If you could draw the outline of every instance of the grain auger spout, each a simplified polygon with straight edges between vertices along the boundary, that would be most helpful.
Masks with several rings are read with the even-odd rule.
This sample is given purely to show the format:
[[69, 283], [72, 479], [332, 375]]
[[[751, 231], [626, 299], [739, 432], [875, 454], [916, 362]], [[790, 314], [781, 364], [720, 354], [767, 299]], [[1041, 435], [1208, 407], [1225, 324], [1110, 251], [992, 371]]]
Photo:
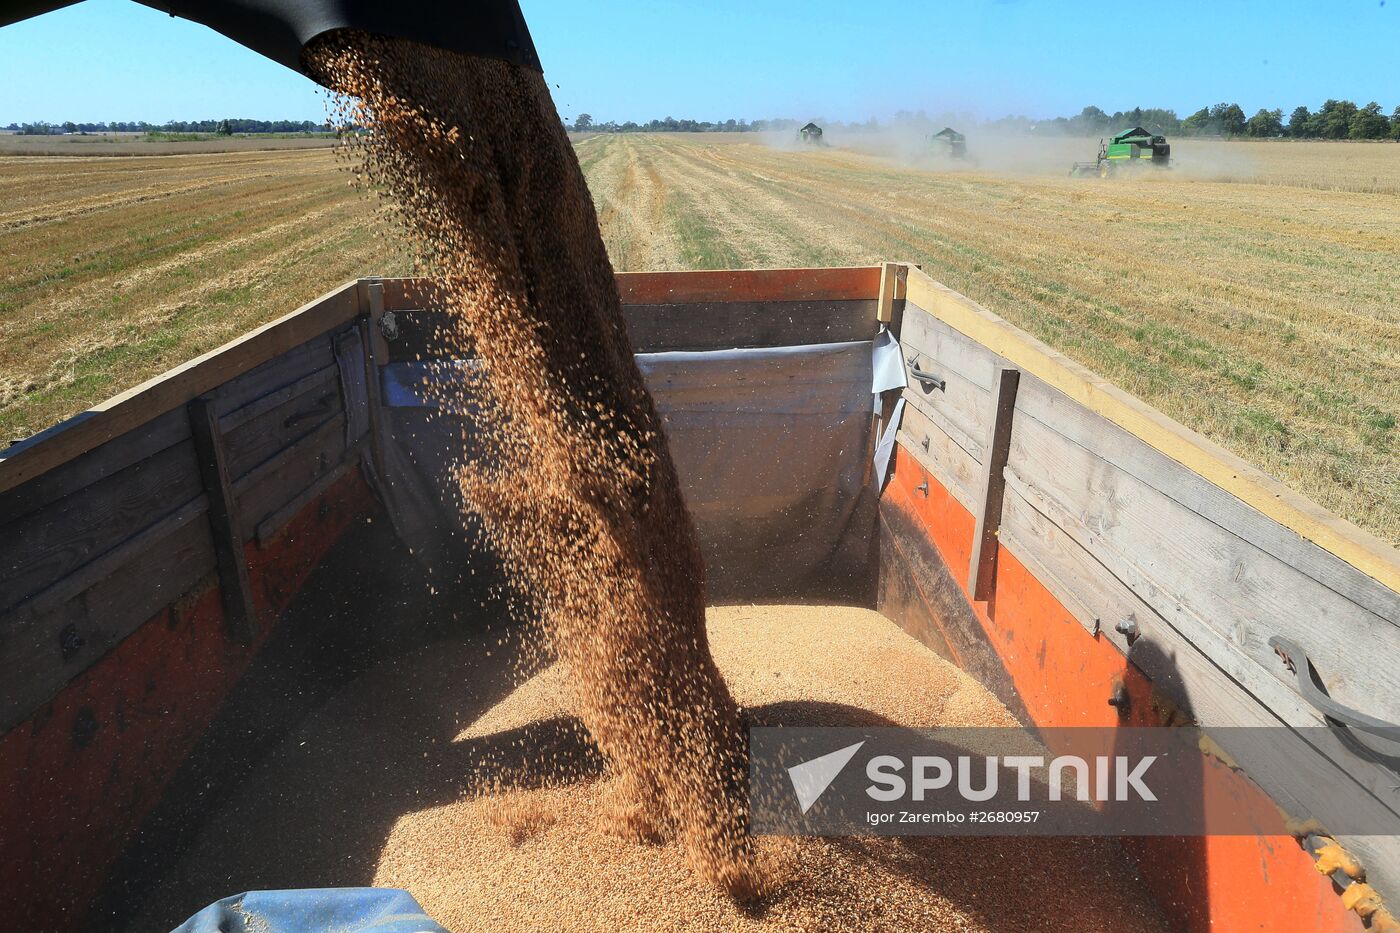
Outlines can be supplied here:
[[[369, 0], [153, 0], [142, 4], [207, 26], [262, 55], [316, 79], [302, 60], [302, 51], [316, 38], [338, 30], [350, 29], [418, 42], [471, 56], [499, 59], [538, 71], [542, 70], [517, 0], [473, 0], [455, 3], [432, 0], [396, 0], [390, 3]], [[0, 27], [74, 4], [71, 0], [0, 0]]]

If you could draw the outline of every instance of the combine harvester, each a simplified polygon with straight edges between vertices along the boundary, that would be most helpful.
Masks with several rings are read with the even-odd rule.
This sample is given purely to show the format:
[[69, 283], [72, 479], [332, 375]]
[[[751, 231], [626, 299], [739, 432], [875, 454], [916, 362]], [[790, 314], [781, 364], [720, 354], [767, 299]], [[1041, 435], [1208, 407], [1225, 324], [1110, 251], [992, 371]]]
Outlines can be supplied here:
[[[1400, 718], [1400, 555], [910, 266], [887, 264], [865, 268], [619, 274], [631, 340], [662, 413], [705, 552], [713, 600], [811, 600], [870, 606], [990, 687], [1028, 728], [1063, 726], [1268, 726], [1270, 742], [1234, 746], [1222, 732], [1206, 767], [1231, 806], [1311, 818], [1345, 793], [1395, 820], [1395, 761], [1374, 750]], [[465, 548], [432, 517], [456, 514], [435, 477], [462, 437], [462, 425], [423, 395], [439, 313], [415, 279], [353, 281], [270, 324], [0, 454], [0, 649], [7, 674], [0, 700], [0, 913], [20, 929], [71, 928], [135, 886], [123, 855], [180, 861], [212, 800], [234, 792], [267, 747], [286, 733], [289, 703], [325, 701], [324, 665], [353, 651], [384, 617], [400, 617], [397, 640], [421, 639], [418, 610], [388, 600], [407, 563], [373, 559], [372, 542]], [[1123, 838], [1154, 898], [1177, 930], [1360, 931], [1380, 892], [1400, 898], [1400, 846], [1395, 835], [1329, 836], [1322, 824], [1297, 822], [1259, 835]], [[872, 422], [872, 352], [884, 348], [908, 385], [878, 393]], [[297, 607], [320, 592], [369, 593], [338, 616]], [[450, 564], [488, 568], [491, 556], [466, 549]]]
[[1069, 173], [1074, 177], [1110, 177], [1120, 170], [1136, 168], [1150, 165], [1159, 168], [1170, 167], [1170, 146], [1163, 135], [1155, 135], [1141, 127], [1135, 127], [1113, 136], [1106, 144], [1102, 139], [1097, 159], [1092, 162], [1076, 162]]
[[967, 155], [966, 139], [965, 135], [949, 127], [944, 129], [928, 137], [930, 151], [940, 157], [948, 159], [965, 159]]

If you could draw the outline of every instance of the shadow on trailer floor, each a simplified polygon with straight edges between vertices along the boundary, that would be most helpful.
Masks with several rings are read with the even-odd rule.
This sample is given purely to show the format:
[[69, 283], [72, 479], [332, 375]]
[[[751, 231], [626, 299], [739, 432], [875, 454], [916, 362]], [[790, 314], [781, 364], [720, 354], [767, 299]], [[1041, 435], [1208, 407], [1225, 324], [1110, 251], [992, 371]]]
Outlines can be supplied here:
[[[371, 884], [382, 840], [403, 813], [457, 798], [467, 787], [476, 750], [450, 741], [461, 727], [505, 695], [513, 682], [513, 650], [495, 644], [508, 631], [504, 601], [487, 595], [500, 576], [490, 565], [463, 575], [472, 586], [452, 586], [433, 580], [397, 538], [381, 514], [349, 531], [322, 562], [146, 822], [127, 847], [90, 919], [89, 929], [170, 929], [208, 903], [245, 890]], [[319, 778], [315, 783], [258, 779], [269, 766]], [[251, 796], [248, 788], [283, 787], [277, 797]], [[277, 826], [275, 847], [265, 844], [268, 825]], [[300, 741], [302, 732], [318, 735], [317, 744]]]

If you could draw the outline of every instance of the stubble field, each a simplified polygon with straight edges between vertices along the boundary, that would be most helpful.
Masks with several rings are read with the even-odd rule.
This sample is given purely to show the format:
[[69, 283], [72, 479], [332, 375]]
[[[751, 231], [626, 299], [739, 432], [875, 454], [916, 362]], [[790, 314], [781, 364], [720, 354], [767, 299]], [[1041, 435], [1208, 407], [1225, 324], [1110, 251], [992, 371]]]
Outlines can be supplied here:
[[409, 266], [397, 241], [377, 236], [385, 226], [372, 201], [351, 190], [330, 149], [117, 158], [0, 157], [0, 394], [0, 442], [23, 438], [289, 311], [346, 280], [380, 269], [401, 275]]
[[[1097, 140], [969, 140], [972, 164], [951, 166], [922, 159], [917, 142], [853, 137], [816, 150], [742, 134], [593, 136], [576, 144], [618, 270], [863, 264], [884, 259], [908, 260], [1335, 511], [1392, 542], [1400, 541], [1400, 460], [1395, 452], [1400, 383], [1400, 145], [1174, 142], [1176, 169], [1109, 181], [1068, 179], [1069, 162], [1092, 157]], [[349, 278], [407, 271], [407, 254], [370, 199], [352, 190], [331, 152], [323, 150], [107, 158], [0, 157], [0, 442], [28, 435], [295, 307]]]
[[811, 149], [680, 134], [673, 136], [599, 136], [577, 144], [614, 261], [620, 269], [835, 265], [906, 259], [1176, 418], [1252, 461], [1328, 508], [1392, 542], [1400, 541], [1400, 462], [1396, 450], [1400, 378], [1400, 145], [1185, 142], [1174, 144], [1175, 169], [1104, 181], [1066, 177], [1071, 161], [1093, 157], [1096, 140], [969, 142], [976, 164], [952, 167], [924, 161], [896, 142]]

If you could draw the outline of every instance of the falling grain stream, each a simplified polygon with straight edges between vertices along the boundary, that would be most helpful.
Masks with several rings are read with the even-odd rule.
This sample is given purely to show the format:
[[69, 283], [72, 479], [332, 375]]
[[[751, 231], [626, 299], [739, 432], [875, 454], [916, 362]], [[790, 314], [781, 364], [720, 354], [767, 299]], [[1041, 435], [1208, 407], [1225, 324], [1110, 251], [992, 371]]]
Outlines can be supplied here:
[[[520, 615], [534, 626], [531, 677], [467, 728], [465, 741], [512, 733], [533, 754], [530, 782], [514, 782], [483, 752], [461, 800], [401, 818], [382, 852], [375, 883], [405, 886], [450, 926], [499, 928], [692, 926], [1157, 929], [1156, 917], [1133, 887], [1102, 883], [1103, 873], [1132, 874], [1113, 845], [1050, 840], [961, 841], [752, 839], [746, 829], [745, 723], [790, 724], [1013, 724], [988, 692], [868, 611], [839, 609], [713, 610], [707, 631], [702, 562], [656, 409], [637, 370], [594, 207], [541, 75], [512, 65], [343, 31], [307, 51], [312, 70], [341, 96], [339, 118], [371, 130], [350, 139], [359, 178], [388, 197], [437, 283], [429, 300], [449, 313], [440, 353], [482, 361], [474, 376], [430, 379], [426, 388], [448, 412], [480, 407], [472, 440], [492, 453], [455, 465], [462, 504], [528, 597]], [[745, 694], [743, 713], [721, 671]]]

